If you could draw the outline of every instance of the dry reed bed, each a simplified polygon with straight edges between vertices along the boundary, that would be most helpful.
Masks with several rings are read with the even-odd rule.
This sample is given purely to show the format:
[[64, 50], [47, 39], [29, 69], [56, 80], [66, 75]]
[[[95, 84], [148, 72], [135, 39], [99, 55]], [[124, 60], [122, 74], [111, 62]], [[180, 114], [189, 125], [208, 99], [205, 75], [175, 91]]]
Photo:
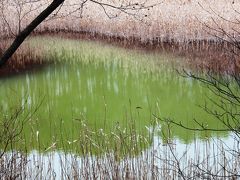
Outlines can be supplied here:
[[[46, 61], [43, 57], [43, 55], [41, 51], [41, 48], [37, 47], [39, 48], [30, 47], [28, 43], [26, 42], [21, 46], [5, 65], [1, 68], [0, 69], [0, 76], [2, 77], [11, 75], [23, 72], [24, 71], [33, 69], [37, 68], [39, 69], [44, 66], [47, 62]], [[0, 40], [0, 57], [2, 52], [9, 46], [10, 40]]]
[[[226, 0], [213, 1], [207, 0], [180, 0], [172, 1], [164, 0], [160, 1], [149, 0], [146, 5], [159, 4], [153, 7], [136, 12], [137, 18], [106, 7], [106, 11], [110, 14], [119, 16], [118, 17], [110, 19], [99, 5], [89, 2], [83, 7], [83, 13], [81, 19], [75, 16], [79, 16], [79, 12], [66, 16], [70, 12], [80, 5], [69, 5], [76, 3], [75, 0], [67, 0], [59, 12], [58, 16], [50, 18], [39, 26], [34, 32], [38, 34], [45, 33], [55, 34], [62, 33], [60, 36], [67, 37], [76, 38], [77, 34], [79, 33], [88, 38], [93, 39], [107, 40], [108, 42], [121, 44], [128, 48], [137, 45], [145, 49], [159, 49], [173, 52], [178, 55], [186, 56], [191, 67], [198, 70], [206, 70], [210, 69], [216, 72], [239, 72], [240, 66], [239, 56], [233, 57], [237, 60], [232, 61], [233, 58], [231, 52], [229, 53], [232, 49], [231, 45], [221, 44], [218, 37], [229, 39], [226, 35], [230, 35], [238, 40], [240, 35], [238, 30], [240, 26], [239, 20], [240, 18], [240, 1], [233, 2]], [[33, 8], [28, 4], [19, 5], [12, 0], [4, 0], [0, 8], [4, 8], [1, 15], [0, 24], [0, 37], [11, 37], [26, 26], [49, 2], [45, 0], [41, 0], [33, 4]], [[103, 1], [113, 3], [119, 6], [119, 1]], [[37, 7], [36, 10], [29, 12], [30, 9]], [[62, 35], [67, 32], [69, 35]], [[138, 1], [133, 2], [143, 2], [142, 0]]]
[[[110, 36], [116, 36], [128, 38], [133, 37], [139, 38], [142, 42], [150, 42], [154, 41], [161, 42], [168, 42], [172, 41], [177, 42], [187, 42], [190, 40], [216, 40], [215, 35], [216, 34], [222, 37], [222, 33], [220, 31], [219, 33], [206, 27], [204, 23], [215, 29], [223, 28], [227, 32], [239, 38], [239, 33], [240, 5], [240, 1], [219, 0], [181, 0], [171, 1], [167, 0], [157, 1], [152, 0], [148, 1], [146, 5], [158, 4], [152, 8], [136, 11], [137, 17], [130, 16], [107, 7], [106, 10], [110, 15], [118, 15], [118, 17], [110, 19], [105, 13], [102, 7], [89, 1], [84, 5], [81, 19], [75, 16], [79, 16], [79, 11], [68, 16], [65, 15], [80, 6], [76, 5], [72, 6], [70, 4], [79, 3], [74, 0], [67, 0], [59, 12], [59, 18], [54, 17], [53, 19], [41, 24], [36, 31], [46, 31], [56, 32], [60, 30], [71, 32], [79, 32], [84, 31], [94, 33], [98, 33]], [[12, 0], [4, 0], [5, 4], [3, 12], [6, 16], [6, 20], [0, 19], [0, 32], [1, 36], [8, 35], [12, 35], [6, 23], [7, 21], [11, 28], [12, 32], [16, 32], [30, 22], [46, 5], [38, 6], [42, 3], [48, 4], [50, 2], [43, 0], [33, 5], [38, 7], [37, 10], [25, 15], [25, 13], [31, 8], [29, 4], [21, 6], [21, 12], [19, 16], [19, 5], [11, 6], [11, 2], [15, 2]], [[104, 2], [112, 3], [115, 5], [119, 5], [119, 1], [111, 1], [105, 0]], [[18, 26], [19, 22], [18, 19], [24, 16], [20, 22], [21, 27]], [[145, 2], [142, 0], [138, 1], [134, 0], [133, 2]], [[131, 1], [124, 1], [124, 5]]]

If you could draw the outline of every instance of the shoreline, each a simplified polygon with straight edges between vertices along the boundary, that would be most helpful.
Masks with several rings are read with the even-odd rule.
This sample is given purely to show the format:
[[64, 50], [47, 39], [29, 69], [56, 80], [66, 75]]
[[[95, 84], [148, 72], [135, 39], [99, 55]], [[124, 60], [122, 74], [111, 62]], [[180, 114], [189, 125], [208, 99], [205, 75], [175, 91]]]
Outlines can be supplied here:
[[[169, 42], [159, 42], [158, 40], [151, 42], [141, 41], [141, 39], [133, 37], [131, 38], [127, 37], [113, 36], [109, 36], [105, 34], [95, 33], [84, 31], [80, 32], [68, 31], [59, 30], [58, 32], [54, 31], [50, 31], [34, 32], [29, 38], [33, 37], [42, 36], [53, 36], [58, 38], [62, 38], [76, 40], [99, 41], [97, 42], [109, 44], [118, 47], [128, 49], [133, 49], [142, 51], [146, 53], [157, 52], [159, 53], [164, 52], [170, 53], [178, 57], [182, 57], [186, 58], [186, 61], [191, 70], [196, 71], [211, 71], [215, 73], [225, 73], [240, 72], [240, 59], [237, 59], [234, 64], [231, 60], [232, 56], [231, 52], [232, 45], [227, 42], [219, 42], [203, 40], [199, 41], [194, 40], [185, 43], [185, 46], [181, 43], [177, 43], [173, 41]], [[38, 68], [37, 65], [42, 65], [43, 61], [39, 56], [36, 61], [34, 52], [24, 52], [30, 54], [30, 56], [27, 56], [27, 61], [23, 58], [27, 55], [21, 52], [21, 56], [20, 64], [12, 62], [19, 58], [16, 52], [11, 61], [4, 67], [0, 71], [0, 76], [6, 76], [24, 71]], [[2, 38], [0, 41], [5, 41], [10, 40], [6, 38]], [[1, 53], [1, 46], [0, 51]]]

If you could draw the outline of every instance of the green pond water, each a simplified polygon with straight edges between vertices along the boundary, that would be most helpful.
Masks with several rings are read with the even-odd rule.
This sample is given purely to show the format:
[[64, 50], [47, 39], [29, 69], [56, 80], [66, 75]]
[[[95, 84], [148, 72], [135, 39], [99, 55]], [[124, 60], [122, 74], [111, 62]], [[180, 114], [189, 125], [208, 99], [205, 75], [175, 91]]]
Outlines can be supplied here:
[[[0, 78], [0, 104], [2, 112], [1, 117], [9, 117], [14, 112], [16, 107], [24, 107], [24, 112], [18, 117], [23, 119], [30, 112], [37, 110], [31, 118], [24, 125], [22, 141], [16, 146], [30, 150], [36, 149], [43, 150], [50, 146], [55, 142], [58, 142], [57, 149], [63, 149], [66, 144], [74, 144], [73, 141], [78, 140], [81, 134], [102, 131], [110, 133], [114, 128], [119, 127], [123, 129], [133, 129], [138, 133], [142, 133], [146, 138], [149, 132], [148, 129], [152, 127], [157, 117], [170, 117], [185, 124], [190, 127], [195, 127], [194, 118], [210, 127], [217, 128], [222, 128], [220, 123], [198, 106], [203, 105], [207, 100], [206, 96], [212, 96], [208, 89], [198, 82], [179, 76], [173, 68], [181, 63], [182, 59], [173, 56], [165, 53], [147, 52], [136, 50], [128, 50], [112, 46], [97, 42], [93, 42], [52, 38], [48, 37], [40, 37], [29, 40], [31, 46], [37, 48], [43, 53], [46, 60], [55, 62], [40, 69], [7, 78]], [[184, 143], [190, 143], [197, 138], [204, 139], [211, 136], [227, 136], [227, 133], [220, 133], [216, 134], [209, 132], [196, 133], [174, 126], [171, 129], [171, 138], [180, 140]], [[168, 132], [166, 125], [159, 120], [162, 132]], [[159, 132], [159, 137], [162, 138], [164, 133]]]

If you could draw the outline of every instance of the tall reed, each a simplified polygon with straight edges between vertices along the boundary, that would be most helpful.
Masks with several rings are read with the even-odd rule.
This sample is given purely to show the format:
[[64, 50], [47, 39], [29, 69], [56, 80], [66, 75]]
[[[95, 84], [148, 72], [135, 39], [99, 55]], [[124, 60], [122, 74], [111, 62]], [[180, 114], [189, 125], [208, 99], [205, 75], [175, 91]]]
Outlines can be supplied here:
[[[36, 31], [41, 32], [47, 31], [50, 32], [57, 32], [61, 31], [70, 32], [82, 32], [97, 33], [109, 36], [110, 37], [124, 37], [130, 39], [133, 37], [139, 39], [143, 42], [171, 42], [187, 44], [190, 41], [198, 41], [205, 40], [207, 44], [213, 41], [217, 42], [220, 40], [216, 36], [227, 38], [221, 31], [215, 31], [221, 29], [238, 38], [239, 36], [237, 29], [239, 29], [239, 22], [240, 2], [236, 1], [220, 0], [213, 3], [209, 0], [178, 0], [174, 1], [164, 0], [160, 2], [152, 0], [145, 5], [160, 3], [152, 8], [140, 10], [133, 16], [125, 14], [120, 11], [105, 7], [108, 14], [117, 15], [117, 18], [108, 18], [101, 6], [90, 2], [85, 4], [83, 8], [83, 13], [81, 18], [77, 18], [80, 12], [78, 11], [67, 16], [67, 14], [78, 7], [78, 2], [72, 1], [66, 1], [59, 13], [59, 16], [53, 18], [43, 23]], [[17, 11], [19, 5], [9, 0], [3, 0], [3, 14], [9, 15], [4, 18], [0, 18], [0, 31], [1, 37], [10, 35], [18, 32], [19, 28], [18, 24], [19, 14]], [[49, 2], [42, 0], [37, 2], [32, 5], [28, 3], [21, 5], [21, 10], [20, 18], [23, 16], [20, 23], [21, 25], [20, 30], [28, 24]], [[107, 0], [105, 2], [118, 6], [120, 2]], [[33, 10], [26, 14], [25, 13], [34, 8], [32, 7], [37, 7], [35, 11]], [[139, 1], [135, 0], [134, 2], [142, 3], [142, 0]], [[127, 5], [128, 1], [123, 3]]]

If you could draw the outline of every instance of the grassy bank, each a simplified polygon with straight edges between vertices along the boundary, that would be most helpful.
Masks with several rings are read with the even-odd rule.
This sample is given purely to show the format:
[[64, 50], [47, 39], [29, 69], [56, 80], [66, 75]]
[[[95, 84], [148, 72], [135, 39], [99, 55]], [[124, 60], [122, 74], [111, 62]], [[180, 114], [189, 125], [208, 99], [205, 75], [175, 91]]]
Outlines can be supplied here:
[[[114, 64], [128, 71], [157, 72], [166, 66], [173, 68], [182, 67], [186, 61], [180, 57], [177, 58], [174, 54], [169, 53], [169, 51], [152, 51], [148, 52], [144, 49], [135, 47], [129, 49], [119, 43], [112, 44], [98, 39], [90, 40], [77, 35], [77, 37], [72, 34], [64, 34], [54, 34], [40, 35], [29, 38], [13, 56], [8, 63], [0, 70], [0, 74], [3, 76], [13, 74], [27, 70], [38, 69], [45, 65], [53, 63], [55, 64], [68, 63], [72, 64], [76, 63], [89, 64], [93, 64], [107, 66]], [[1, 41], [0, 53], [4, 51], [9, 45], [11, 39]], [[150, 56], [149, 61], [145, 61], [145, 56]], [[121, 46], [118, 48], [115, 46]], [[111, 58], [108, 57], [110, 54]]]
[[[89, 43], [94, 42], [97, 44], [101, 44], [106, 47], [119, 47], [119, 50], [129, 49], [138, 54], [143, 55], [144, 53], [149, 54], [156, 54], [156, 57], [153, 57], [154, 61], [149, 62], [144, 62], [140, 60], [135, 63], [132, 59], [127, 63], [132, 63], [131, 68], [136, 63], [141, 66], [145, 66], [149, 69], [157, 69], [156, 64], [171, 64], [172, 68], [180, 70], [184, 69], [190, 69], [195, 72], [205, 72], [210, 71], [216, 73], [230, 73], [234, 72], [236, 73], [240, 71], [239, 57], [232, 54], [231, 53], [232, 46], [228, 44], [212, 44], [206, 45], [204, 41], [203, 44], [199, 45], [193, 42], [188, 44], [184, 47], [179, 44], [170, 43], [154, 44], [147, 44], [143, 43], [137, 39], [130, 40], [126, 38], [110, 37], [105, 35], [86, 33], [88, 32], [83, 33], [49, 32], [43, 32], [41, 33], [35, 33], [33, 37], [28, 39], [14, 55], [6, 66], [0, 70], [1, 75], [8, 75], [13, 74], [27, 70], [43, 67], [45, 64], [56, 63], [55, 59], [53, 63], [48, 57], [46, 59], [46, 54], [49, 54], [48, 51], [52, 52], [57, 51], [64, 51], [65, 47], [68, 52], [72, 51], [76, 53], [75, 56], [81, 56], [81, 46], [77, 45], [77, 47], [69, 46], [61, 47], [58, 49], [58, 43], [65, 42], [74, 40], [78, 44], [89, 42]], [[12, 39], [0, 40], [1, 41], [0, 53], [5, 51]], [[99, 53], [99, 57], [104, 53], [100, 50], [96, 49], [92, 45], [91, 49]], [[117, 57], [113, 59], [125, 59], [122, 57]], [[158, 59], [160, 54], [165, 57]], [[59, 61], [65, 57], [59, 56]], [[125, 63], [125, 67], [130, 65], [128, 64]], [[174, 61], [169, 60], [174, 58]]]
[[147, 54], [151, 53], [160, 54], [168, 54], [170, 58], [174, 56], [176, 61], [178, 58], [180, 61], [170, 63], [174, 64], [174, 69], [179, 69], [183, 68], [190, 69], [195, 72], [201, 72], [199, 73], [210, 71], [218, 74], [231, 73], [236, 73], [240, 71], [240, 60], [237, 54], [238, 50], [235, 45], [228, 42], [216, 43], [212, 42], [208, 42], [205, 40], [199, 42], [195, 41], [190, 42], [183, 44], [172, 42], [143, 42], [138, 38], [130, 38], [114, 36], [109, 37], [108, 35], [96, 33], [82, 32], [77, 33], [75, 32], [66, 32], [62, 31], [58, 32], [48, 32], [35, 33], [34, 35], [37, 37], [53, 37], [62, 39], [77, 40], [80, 42], [83, 40], [86, 41], [90, 41], [98, 43], [102, 43], [104, 45], [110, 45], [126, 49], [137, 50], [141, 54], [145, 53]]

